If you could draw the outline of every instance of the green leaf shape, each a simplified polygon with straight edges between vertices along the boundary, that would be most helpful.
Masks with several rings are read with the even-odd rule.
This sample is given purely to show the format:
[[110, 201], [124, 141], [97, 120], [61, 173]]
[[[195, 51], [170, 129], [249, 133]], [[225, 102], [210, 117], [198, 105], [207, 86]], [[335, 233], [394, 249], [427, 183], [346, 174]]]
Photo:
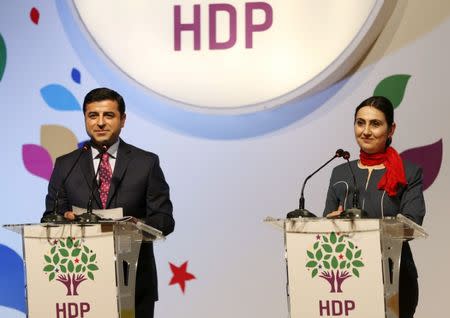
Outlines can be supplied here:
[[352, 271], [355, 276], [359, 278], [359, 274], [360, 275], [358, 270], [355, 268], [353, 268]]
[[60, 251], [58, 252], [62, 255], [60, 256], [67, 257], [69, 256], [69, 253], [66, 249], [62, 248], [58, 250]]
[[322, 244], [322, 248], [326, 251], [324, 252], [331, 253], [332, 253], [332, 247], [328, 244]]
[[56, 250], [56, 245], [52, 247], [50, 251], [52, 255], [53, 254], [54, 254]]
[[337, 236], [336, 236], [335, 232], [332, 232], [330, 235], [330, 241], [332, 244], [336, 244], [337, 240]]
[[349, 261], [346, 266], [348, 270], [350, 268], [351, 264]]
[[404, 74], [395, 74], [397, 75], [392, 75], [385, 78], [378, 84], [374, 91], [374, 96], [383, 96], [387, 98], [393, 103], [394, 109], [398, 107], [403, 100], [406, 88], [408, 82], [412, 75]]
[[344, 238], [344, 237], [345, 236], [341, 235], [338, 240], [339, 243], [343, 242]]
[[324, 260], [326, 260], [330, 259], [332, 255], [330, 254], [328, 254], [324, 256]]
[[52, 260], [49, 256], [45, 255], [44, 254], [44, 258], [47, 263], [51, 263], [52, 261]]
[[55, 278], [56, 274], [57, 273], [54, 272], [50, 273], [49, 277], [49, 281], [51, 281]]
[[89, 248], [87, 246], [83, 246], [84, 250], [85, 253], [88, 254], [89, 254]]
[[357, 250], [354, 256], [354, 258], [360, 258], [362, 253], [362, 250], [358, 250], [358, 252]]
[[338, 244], [335, 249], [336, 254], [337, 253], [340, 253], [344, 250], [345, 246], [345, 244], [341, 243], [342, 244]]
[[332, 259], [331, 264], [333, 269], [337, 269], [338, 267], [338, 261], [336, 257], [334, 256]]
[[65, 258], [61, 260], [61, 264], [65, 264], [68, 260], [69, 259]]
[[[317, 266], [317, 262], [315, 261], [309, 261], [306, 265], [306, 267], [311, 268], [313, 268]], [[96, 266], [94, 264], [90, 264], [89, 266], [88, 264], [88, 269], [92, 269], [89, 267], [92, 265]]]
[[324, 235], [322, 237], [324, 242], [328, 243], [329, 242], [328, 238]]
[[50, 272], [54, 270], [55, 266], [53, 265], [46, 265], [43, 270], [45, 272]]
[[314, 250], [316, 250], [319, 246], [319, 241], [317, 241], [313, 246]]
[[311, 275], [313, 279], [318, 273], [318, 269], [316, 268], [312, 271]]
[[[314, 253], [313, 253], [309, 251], [307, 251], [307, 256], [312, 259], [316, 258], [314, 257]], [[95, 255], [95, 253], [92, 257], [91, 255], [91, 258]]]
[[94, 280], [94, 276], [92, 272], [87, 272], [87, 276], [92, 280]]
[[354, 249], [355, 246], [354, 245], [352, 242], [348, 241], [348, 244], [351, 249]]
[[349, 249], [347, 249], [346, 252], [345, 257], [346, 255], [346, 257], [349, 261], [353, 259], [353, 254], [351, 250]]
[[97, 265], [93, 264], [89, 264], [88, 266], [87, 264], [87, 268], [92, 271], [95, 271], [99, 269]]
[[67, 273], [67, 267], [64, 265], [60, 265], [60, 268], [61, 272], [66, 273]]
[[85, 272], [86, 270], [86, 266], [83, 265], [82, 268], [82, 272]]
[[71, 249], [73, 246], [73, 241], [71, 237], [69, 237], [71, 236], [67, 237], [66, 242], [67, 248]]
[[59, 243], [61, 247], [65, 248], [66, 247], [65, 243], [61, 240], [60, 239]]
[[320, 261], [322, 259], [323, 255], [323, 254], [322, 250], [319, 250], [317, 251], [315, 256], [318, 261]]
[[347, 264], [348, 263], [344, 260], [340, 262], [339, 267], [340, 269], [344, 269]]
[[0, 32], [0, 81], [1, 81], [6, 67], [7, 57], [7, 53], [6, 44]]
[[59, 254], [55, 254], [53, 257], [53, 262], [56, 266], [59, 262], [60, 260]]
[[80, 240], [78, 240], [74, 243], [74, 247], [79, 247], [80, 245]]
[[364, 265], [364, 263], [359, 260], [354, 260], [352, 263], [353, 266], [358, 267], [363, 267]]
[[76, 257], [80, 254], [81, 250], [80, 248], [74, 248], [72, 251], [71, 255], [72, 257]]
[[77, 273], [81, 272], [82, 266], [82, 264], [78, 264], [76, 267], [75, 272], [76, 270], [76, 274]]
[[81, 260], [84, 264], [87, 264], [88, 260], [88, 256], [84, 253], [82, 253]]
[[75, 272], [74, 271], [74, 262], [73, 264], [72, 260], [69, 261], [67, 267], [68, 265], [68, 271], [71, 273]]
[[330, 269], [330, 263], [327, 261], [323, 261], [323, 264], [326, 269]]

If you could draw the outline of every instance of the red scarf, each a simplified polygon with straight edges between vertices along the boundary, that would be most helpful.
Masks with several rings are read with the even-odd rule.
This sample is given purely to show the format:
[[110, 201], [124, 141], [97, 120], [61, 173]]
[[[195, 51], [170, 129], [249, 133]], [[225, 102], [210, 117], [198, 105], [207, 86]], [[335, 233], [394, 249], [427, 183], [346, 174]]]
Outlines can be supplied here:
[[360, 150], [360, 160], [363, 165], [368, 166], [372, 166], [382, 164], [384, 164], [386, 171], [382, 177], [378, 185], [378, 189], [386, 191], [391, 197], [396, 195], [398, 190], [399, 186], [406, 186], [407, 183], [402, 159], [401, 158], [395, 149], [389, 146], [384, 153], [368, 154]]

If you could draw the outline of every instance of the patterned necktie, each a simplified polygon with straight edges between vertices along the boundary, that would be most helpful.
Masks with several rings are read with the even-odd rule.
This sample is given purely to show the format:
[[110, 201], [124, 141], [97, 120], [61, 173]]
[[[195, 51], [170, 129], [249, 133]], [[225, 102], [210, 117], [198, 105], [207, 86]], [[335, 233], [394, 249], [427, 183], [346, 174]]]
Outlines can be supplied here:
[[106, 151], [106, 153], [102, 154], [99, 168], [100, 190], [100, 197], [103, 209], [105, 209], [109, 191], [111, 183], [112, 174], [112, 170], [109, 161], [109, 155]]

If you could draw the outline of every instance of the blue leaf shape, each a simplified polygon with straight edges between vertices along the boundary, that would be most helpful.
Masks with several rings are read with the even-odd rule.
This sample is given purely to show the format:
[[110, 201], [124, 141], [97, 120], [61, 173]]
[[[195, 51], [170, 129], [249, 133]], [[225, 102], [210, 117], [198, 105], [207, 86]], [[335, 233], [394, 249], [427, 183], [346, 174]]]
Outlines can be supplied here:
[[58, 84], [51, 84], [42, 88], [40, 92], [45, 102], [52, 108], [62, 111], [66, 111], [81, 110], [81, 106], [73, 94], [67, 89], [63, 86]]
[[90, 142], [90, 140], [84, 140], [86, 141], [82, 141], [77, 144], [77, 147], [80, 148], [81, 148], [86, 144]]
[[71, 75], [72, 79], [75, 83], [80, 84], [81, 82], [81, 74], [79, 70], [75, 68], [72, 68]]
[[5, 245], [0, 244], [0, 259], [2, 260], [0, 263], [0, 306], [12, 308], [20, 311], [26, 314], [25, 299], [25, 291], [24, 270], [22, 258], [14, 251]]

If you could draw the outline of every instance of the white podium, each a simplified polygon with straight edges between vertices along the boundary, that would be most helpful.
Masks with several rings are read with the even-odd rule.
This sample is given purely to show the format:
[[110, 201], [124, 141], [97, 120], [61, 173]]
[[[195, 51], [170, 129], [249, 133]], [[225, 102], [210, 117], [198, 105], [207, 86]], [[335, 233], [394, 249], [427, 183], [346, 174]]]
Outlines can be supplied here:
[[400, 214], [395, 218], [373, 219], [337, 219], [315, 218], [282, 219], [266, 218], [265, 222], [271, 223], [283, 231], [286, 251], [288, 307], [290, 318], [339, 317], [369, 318], [399, 318], [398, 288], [401, 251], [403, 241], [427, 236], [423, 228]]

